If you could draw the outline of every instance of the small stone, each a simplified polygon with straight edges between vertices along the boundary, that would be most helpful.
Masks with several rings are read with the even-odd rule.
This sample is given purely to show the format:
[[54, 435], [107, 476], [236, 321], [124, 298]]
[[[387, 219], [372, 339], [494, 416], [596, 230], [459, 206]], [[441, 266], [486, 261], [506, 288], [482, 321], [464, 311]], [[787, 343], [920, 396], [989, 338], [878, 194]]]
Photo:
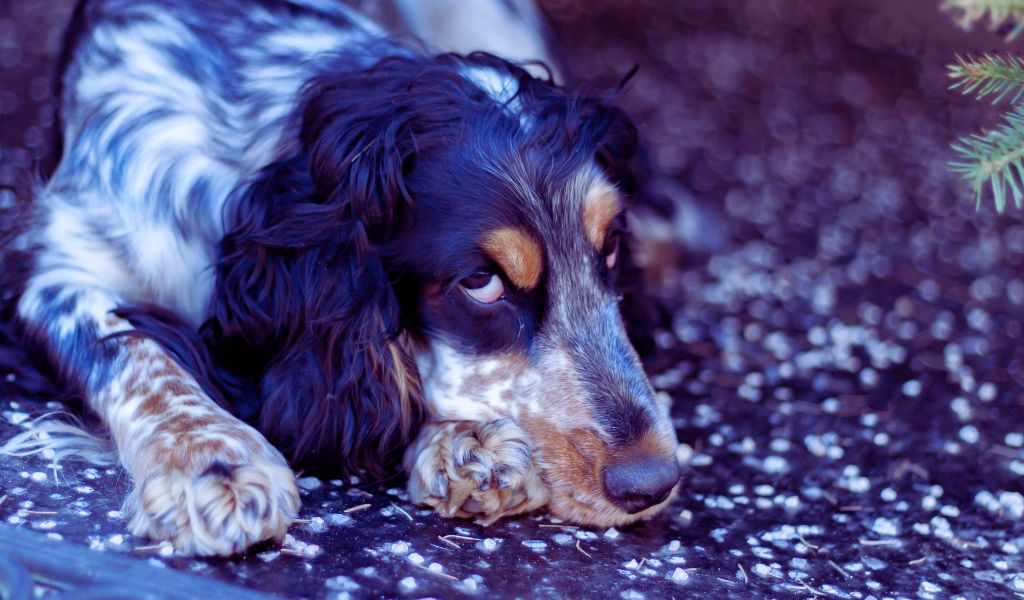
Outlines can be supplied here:
[[689, 580], [689, 575], [686, 571], [679, 567], [677, 567], [672, 573], [671, 580], [676, 583], [683, 583]]
[[299, 478], [296, 482], [299, 488], [305, 491], [311, 491], [321, 487], [322, 483], [317, 477], [309, 476], [307, 477]]
[[337, 591], [345, 591], [350, 592], [359, 589], [359, 584], [353, 579], [344, 575], [339, 575], [325, 580], [324, 585], [329, 589]]
[[615, 540], [619, 538], [621, 534], [616, 528], [611, 527], [605, 531], [604, 536], [605, 537], [610, 540]]
[[959, 432], [959, 436], [964, 442], [972, 444], [977, 443], [980, 438], [980, 434], [977, 428], [972, 425], [964, 425]]
[[547, 547], [547, 543], [541, 540], [523, 540], [522, 545], [536, 552], [543, 552]]
[[417, 583], [414, 577], [409, 576], [404, 578], [400, 580], [399, 584], [400, 588], [404, 591], [409, 591], [413, 590], [417, 587]]
[[676, 453], [676, 457], [679, 464], [684, 465], [689, 464], [693, 457], [694, 453], [693, 449], [689, 444], [681, 443], [677, 446]]
[[765, 458], [763, 462], [763, 469], [766, 473], [773, 474], [778, 474], [786, 471], [789, 467], [788, 461], [780, 456], [770, 455]]
[[557, 533], [552, 536], [552, 540], [557, 544], [565, 546], [573, 544], [575, 539], [573, 536], [567, 533]]
[[874, 532], [880, 535], [889, 536], [894, 536], [898, 535], [899, 531], [898, 525], [892, 520], [882, 517], [876, 518], [871, 527]]

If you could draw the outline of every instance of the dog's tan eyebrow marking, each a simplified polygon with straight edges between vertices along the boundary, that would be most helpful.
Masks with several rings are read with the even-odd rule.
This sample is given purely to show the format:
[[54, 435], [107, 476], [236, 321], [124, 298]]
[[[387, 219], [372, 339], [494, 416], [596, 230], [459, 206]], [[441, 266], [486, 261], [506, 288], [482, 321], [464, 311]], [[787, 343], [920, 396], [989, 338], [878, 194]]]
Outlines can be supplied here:
[[591, 183], [583, 200], [582, 207], [583, 223], [587, 237], [596, 248], [601, 249], [604, 244], [605, 236], [612, 222], [622, 209], [622, 203], [616, 190], [606, 180], [598, 178]]
[[482, 246], [488, 254], [505, 272], [514, 285], [525, 290], [531, 290], [537, 286], [543, 269], [543, 253], [541, 247], [532, 237], [522, 230], [511, 227], [502, 227], [486, 233], [482, 241]]

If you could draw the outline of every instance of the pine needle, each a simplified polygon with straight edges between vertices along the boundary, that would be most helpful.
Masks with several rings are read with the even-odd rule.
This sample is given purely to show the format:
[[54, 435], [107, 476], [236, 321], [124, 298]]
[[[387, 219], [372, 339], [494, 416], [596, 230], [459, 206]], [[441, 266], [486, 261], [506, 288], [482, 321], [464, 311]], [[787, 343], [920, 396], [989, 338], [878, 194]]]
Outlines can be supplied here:
[[988, 28], [993, 31], [1007, 24], [1013, 24], [1012, 29], [1005, 35], [1008, 41], [1015, 39], [1024, 29], [1024, 0], [945, 0], [941, 9], [959, 13], [957, 20], [959, 25], [965, 29], [969, 29], [979, 22], [988, 19]]
[[[997, 128], [960, 139], [953, 147], [960, 159], [950, 164], [951, 170], [958, 174], [971, 185], [976, 205], [980, 209], [983, 194], [986, 188], [990, 189], [998, 212], [1003, 213], [1009, 198], [1019, 209], [1024, 201], [1024, 91], [1024, 58], [1008, 55], [985, 55], [981, 57], [957, 57], [957, 63], [949, 66], [948, 75], [956, 81], [950, 88], [974, 95], [979, 99], [990, 97], [996, 103], [1008, 98], [1015, 107], [1004, 116], [1004, 122]], [[1020, 4], [1021, 16], [1024, 16], [1024, 0], [1002, 0], [1003, 10], [1009, 10], [1009, 4]]]
[[976, 204], [980, 208], [983, 193], [986, 186], [990, 189], [998, 212], [1002, 213], [1005, 209], [1008, 197], [1012, 198], [1015, 206], [1021, 208], [1024, 197], [1024, 106], [1018, 106], [1004, 116], [1004, 122], [1000, 127], [967, 137], [954, 144], [953, 149], [960, 155], [961, 160], [950, 163], [950, 168], [971, 184]]
[[949, 89], [959, 89], [963, 94], [974, 94], [978, 100], [994, 95], [992, 103], [996, 104], [1012, 94], [1011, 102], [1016, 104], [1024, 94], [1024, 59], [1010, 55], [993, 55], [987, 54], [979, 58], [956, 56], [957, 63], [948, 66], [948, 76], [956, 81]]

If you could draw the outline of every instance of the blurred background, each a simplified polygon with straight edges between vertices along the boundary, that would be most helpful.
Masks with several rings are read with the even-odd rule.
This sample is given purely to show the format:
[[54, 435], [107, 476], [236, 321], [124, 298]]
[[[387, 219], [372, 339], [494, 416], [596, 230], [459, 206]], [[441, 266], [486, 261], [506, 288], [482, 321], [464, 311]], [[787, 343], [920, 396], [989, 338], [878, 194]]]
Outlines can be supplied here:
[[[541, 0], [572, 78], [585, 87], [607, 89], [638, 63], [640, 69], [622, 100], [646, 140], [652, 174], [649, 188], [660, 201], [640, 234], [652, 262], [648, 294], [657, 302], [657, 323], [643, 357], [657, 389], [671, 396], [688, 482], [677, 503], [655, 521], [624, 533], [545, 529], [541, 516], [484, 529], [459, 525], [460, 535], [501, 541], [501, 553], [470, 543], [457, 552], [430, 542], [456, 525], [414, 512], [414, 524], [385, 511], [402, 493], [339, 485], [305, 488], [307, 510], [324, 528], [300, 528], [292, 541], [327, 551], [306, 559], [251, 558], [227, 565], [168, 556], [152, 558], [162, 564], [285, 594], [396, 593], [412, 567], [382, 546], [400, 540], [429, 563], [435, 560], [457, 583], [411, 569], [421, 592], [445, 596], [480, 589], [545, 597], [741, 596], [865, 598], [891, 596], [990, 598], [1024, 594], [1024, 394], [1024, 227], [1019, 209], [998, 216], [988, 200], [976, 209], [968, 189], [947, 170], [956, 138], [998, 124], [998, 109], [948, 90], [946, 67], [958, 53], [1019, 50], [994, 32], [960, 30], [936, 0], [686, 0]], [[0, 3], [0, 209], [26, 202], [33, 182], [52, 165], [53, 70], [70, 1], [34, 0]], [[76, 497], [101, 515], [124, 489], [116, 474], [97, 474], [99, 495], [53, 489], [27, 475], [41, 466], [22, 463], [0, 472], [0, 487], [18, 487], [24, 496], [0, 506], [0, 517], [20, 527], [40, 529], [22, 502], [59, 510], [48, 529], [72, 541], [124, 552], [147, 542], [127, 539], [117, 519], [94, 522], [60, 511]], [[357, 533], [338, 517], [355, 489], [372, 496]], [[36, 406], [13, 399], [3, 410], [0, 435], [13, 431]], [[339, 572], [350, 578], [337, 589], [323, 582]], [[377, 3], [352, 2], [372, 13], [388, 10]]]

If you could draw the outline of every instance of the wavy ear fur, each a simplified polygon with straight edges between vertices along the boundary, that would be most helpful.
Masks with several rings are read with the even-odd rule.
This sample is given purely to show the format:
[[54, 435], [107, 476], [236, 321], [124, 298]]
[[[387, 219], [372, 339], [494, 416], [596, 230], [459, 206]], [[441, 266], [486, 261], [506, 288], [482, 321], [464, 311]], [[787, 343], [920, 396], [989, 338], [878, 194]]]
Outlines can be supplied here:
[[463, 116], [453, 98], [463, 93], [450, 69], [426, 69], [427, 58], [397, 57], [385, 59], [369, 70], [346, 73], [341, 65], [312, 80], [305, 91], [299, 151], [268, 167], [230, 202], [226, 218], [229, 231], [222, 243], [215, 303], [207, 332], [226, 355], [232, 347], [262, 357], [260, 429], [297, 464], [349, 472], [365, 469], [379, 476], [395, 463], [423, 415], [418, 376], [412, 359], [403, 348], [398, 302], [375, 248], [388, 240], [412, 205], [401, 176], [414, 154], [442, 142], [444, 128]]

